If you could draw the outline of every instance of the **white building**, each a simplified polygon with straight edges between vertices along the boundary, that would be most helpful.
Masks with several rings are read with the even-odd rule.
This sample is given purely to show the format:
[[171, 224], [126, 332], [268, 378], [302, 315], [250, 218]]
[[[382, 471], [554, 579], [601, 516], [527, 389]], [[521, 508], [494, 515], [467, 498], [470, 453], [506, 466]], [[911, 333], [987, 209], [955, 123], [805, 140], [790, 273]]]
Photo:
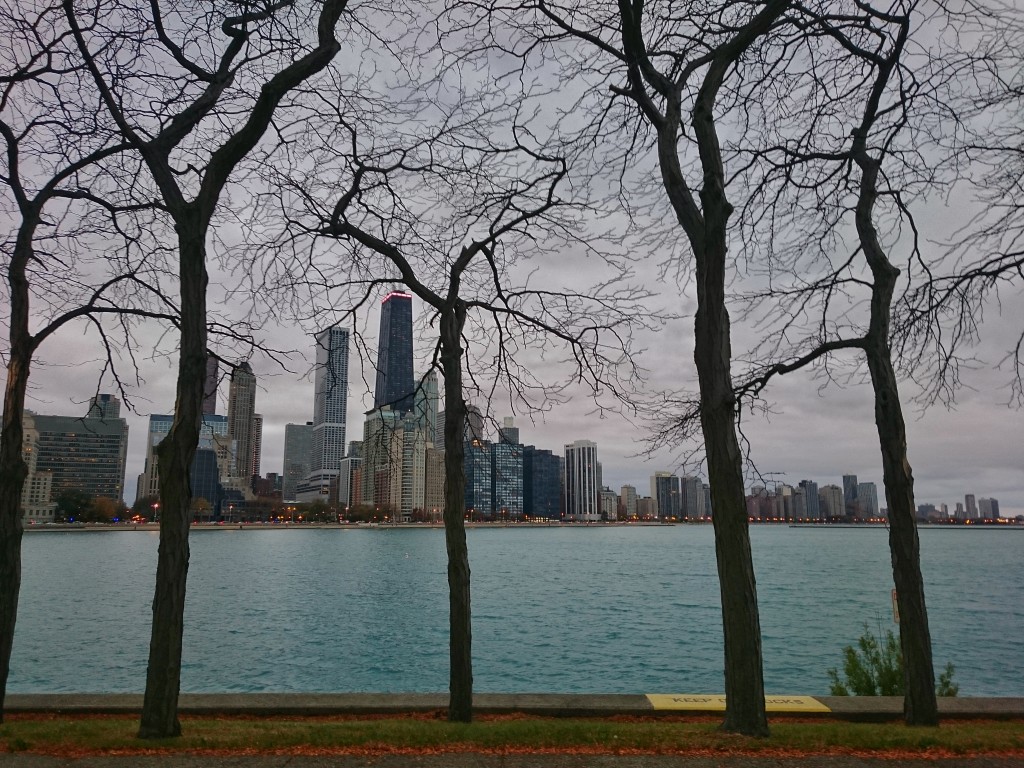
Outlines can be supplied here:
[[565, 466], [565, 485], [566, 519], [579, 522], [596, 522], [601, 520], [599, 493], [599, 472], [596, 443], [586, 440], [579, 440], [564, 446]]

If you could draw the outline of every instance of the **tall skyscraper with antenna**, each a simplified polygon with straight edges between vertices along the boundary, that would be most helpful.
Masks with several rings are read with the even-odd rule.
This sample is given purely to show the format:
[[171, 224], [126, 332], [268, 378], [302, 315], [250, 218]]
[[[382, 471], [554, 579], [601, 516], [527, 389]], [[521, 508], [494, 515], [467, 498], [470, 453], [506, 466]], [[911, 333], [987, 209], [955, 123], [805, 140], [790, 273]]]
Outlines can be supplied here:
[[405, 413], [413, 409], [415, 384], [413, 374], [412, 297], [409, 293], [393, 291], [382, 300], [374, 405], [374, 410], [388, 405], [393, 411]]

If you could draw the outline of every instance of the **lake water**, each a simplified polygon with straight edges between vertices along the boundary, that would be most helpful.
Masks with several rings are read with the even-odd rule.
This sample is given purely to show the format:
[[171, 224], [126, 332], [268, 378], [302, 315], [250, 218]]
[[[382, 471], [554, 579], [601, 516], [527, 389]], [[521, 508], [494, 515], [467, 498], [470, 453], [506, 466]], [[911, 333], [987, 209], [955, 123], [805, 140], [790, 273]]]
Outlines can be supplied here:
[[[446, 557], [442, 529], [402, 529], [193, 530], [181, 688], [187, 692], [447, 691], [447, 610]], [[711, 526], [594, 528], [498, 528], [467, 531], [472, 571], [475, 690], [482, 692], [722, 692], [721, 626]], [[140, 692], [144, 689], [158, 534], [126, 531], [95, 533], [34, 532], [24, 537], [24, 572], [9, 692]], [[839, 665], [842, 646], [854, 643], [867, 622], [873, 630], [891, 628], [891, 570], [885, 529], [752, 527], [763, 634], [766, 690], [770, 693], [827, 694], [827, 668]], [[962, 695], [1024, 695], [1024, 531], [924, 529], [920, 535], [936, 667], [953, 660]]]

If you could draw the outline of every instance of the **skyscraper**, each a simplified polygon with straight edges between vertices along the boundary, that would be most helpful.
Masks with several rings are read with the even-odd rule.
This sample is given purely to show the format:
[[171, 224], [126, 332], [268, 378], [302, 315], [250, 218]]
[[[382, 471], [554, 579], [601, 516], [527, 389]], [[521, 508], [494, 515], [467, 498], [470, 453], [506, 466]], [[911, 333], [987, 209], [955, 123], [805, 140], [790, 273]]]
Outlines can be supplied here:
[[820, 519], [822, 516], [820, 511], [819, 496], [819, 490], [816, 482], [809, 480], [801, 480], [799, 486], [805, 491], [805, 497], [806, 517], [810, 519]]
[[349, 330], [333, 326], [316, 335], [316, 360], [312, 452], [309, 471], [338, 471], [343, 457], [346, 443], [346, 421], [348, 382]]
[[974, 494], [967, 494], [965, 497], [965, 505], [966, 509], [965, 514], [967, 519], [973, 520], [978, 518], [978, 512], [976, 504], [976, 498]]
[[499, 442], [515, 445], [520, 445], [520, 437], [519, 428], [515, 426], [513, 417], [504, 417], [503, 424], [499, 429]]
[[998, 500], [993, 498], [979, 498], [978, 503], [979, 515], [981, 519], [992, 520], [998, 520], [1000, 517]]
[[682, 515], [682, 502], [680, 480], [673, 472], [660, 471], [651, 477], [651, 496], [656, 502], [658, 509], [658, 518], [663, 519], [679, 519]]
[[382, 301], [374, 405], [375, 409], [387, 405], [394, 411], [404, 413], [412, 410], [414, 395], [412, 319], [412, 295], [395, 291], [388, 294]]
[[843, 475], [843, 497], [845, 509], [845, 515], [849, 517], [853, 517], [857, 516], [858, 508], [857, 497], [858, 481], [856, 475]]
[[[212, 414], [203, 417], [196, 457], [192, 466], [192, 493], [194, 498], [204, 497], [215, 509], [223, 489], [218, 488], [220, 477], [232, 474], [235, 451], [228, 449], [234, 444], [228, 437], [228, 417]], [[136, 500], [147, 496], [159, 498], [159, 478], [156, 448], [168, 434], [173, 424], [173, 415], [151, 414], [149, 423], [144, 470], [138, 477]], [[212, 471], [210, 461], [213, 456]], [[213, 471], [212, 479], [208, 474]]]
[[586, 440], [579, 440], [564, 446], [565, 464], [565, 483], [566, 515], [567, 519], [581, 522], [600, 521], [600, 516], [597, 450], [596, 443]]
[[261, 477], [262, 434], [263, 432], [263, 415], [254, 413], [252, 431], [253, 436], [252, 443], [252, 476]]
[[443, 434], [438, 431], [438, 417], [439, 401], [438, 380], [436, 370], [431, 370], [419, 378], [414, 397], [414, 413], [427, 442], [432, 444], [439, 445], [443, 442]]
[[493, 467], [491, 457], [492, 444], [477, 440], [466, 443], [464, 455], [464, 470], [466, 481], [464, 502], [467, 513], [473, 518], [482, 516], [489, 517], [494, 514], [493, 499]]
[[523, 514], [523, 453], [522, 446], [506, 442], [491, 445], [492, 506], [495, 514], [505, 518], [520, 518]]
[[637, 517], [637, 495], [636, 488], [631, 485], [623, 485], [620, 489], [620, 506], [627, 519], [631, 519]]
[[52, 482], [51, 489], [54, 500], [66, 491], [82, 491], [93, 497], [104, 496], [120, 501], [123, 495], [128, 433], [127, 421], [118, 417], [120, 403], [117, 398], [110, 395], [100, 395], [92, 399], [86, 417], [32, 415], [35, 432], [35, 473], [51, 472]]
[[858, 517], [869, 519], [878, 518], [880, 514], [876, 484], [872, 482], [865, 482], [863, 483], [858, 483], [857, 492], [857, 497]]
[[681, 506], [682, 517], [689, 519], [699, 519], [705, 517], [705, 502], [703, 488], [703, 483], [699, 477], [683, 477], [680, 483], [680, 488], [682, 501]]
[[234, 476], [248, 479], [253, 476], [254, 442], [254, 426], [256, 387], [256, 378], [248, 362], [242, 362], [231, 373], [228, 408], [228, 436], [235, 441], [235, 455]]
[[561, 517], [562, 475], [562, 461], [549, 450], [539, 449], [532, 445], [523, 447], [523, 503], [524, 515], [557, 520]]
[[835, 519], [845, 516], [845, 506], [843, 490], [838, 486], [830, 484], [822, 487], [819, 491], [819, 507], [822, 519]]
[[287, 501], [296, 501], [298, 483], [304, 479], [310, 472], [310, 463], [312, 452], [313, 425], [311, 421], [303, 425], [297, 424], [286, 424], [285, 430], [283, 466], [283, 479], [282, 500]]
[[206, 361], [206, 368], [204, 386], [204, 395], [202, 413], [205, 415], [211, 415], [216, 414], [219, 367], [218, 360], [215, 356], [208, 354]]

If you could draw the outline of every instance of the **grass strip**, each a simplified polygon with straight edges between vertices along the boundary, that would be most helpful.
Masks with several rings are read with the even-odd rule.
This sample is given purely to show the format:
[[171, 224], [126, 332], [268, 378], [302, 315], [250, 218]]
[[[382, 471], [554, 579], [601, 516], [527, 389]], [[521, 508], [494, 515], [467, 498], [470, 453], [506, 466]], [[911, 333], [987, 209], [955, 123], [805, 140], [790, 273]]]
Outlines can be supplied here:
[[1024, 754], [1024, 723], [1017, 721], [952, 721], [935, 728], [911, 728], [895, 723], [876, 724], [833, 721], [777, 722], [772, 725], [772, 735], [766, 739], [753, 739], [719, 732], [715, 722], [648, 720], [629, 721], [527, 717], [478, 721], [470, 725], [409, 718], [318, 720], [183, 718], [183, 736], [177, 739], [141, 741], [135, 737], [138, 719], [127, 717], [47, 717], [17, 716], [0, 725], [0, 752], [24, 751], [64, 756], [165, 752], [251, 753], [470, 752], [561, 752], [678, 754], [723, 753], [786, 753], [801, 754], [880, 753], [916, 755]]

